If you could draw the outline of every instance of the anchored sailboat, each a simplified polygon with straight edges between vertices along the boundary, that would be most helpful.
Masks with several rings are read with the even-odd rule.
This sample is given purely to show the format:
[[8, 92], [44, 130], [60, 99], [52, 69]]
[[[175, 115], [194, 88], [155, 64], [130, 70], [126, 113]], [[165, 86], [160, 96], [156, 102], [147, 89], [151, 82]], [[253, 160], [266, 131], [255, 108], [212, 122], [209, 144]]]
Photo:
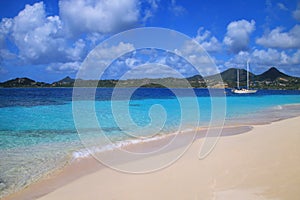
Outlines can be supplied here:
[[257, 92], [257, 90], [251, 89], [249, 87], [249, 59], [247, 62], [247, 88], [240, 88], [239, 81], [239, 69], [237, 69], [237, 88], [232, 90], [233, 93], [240, 94], [252, 94]]

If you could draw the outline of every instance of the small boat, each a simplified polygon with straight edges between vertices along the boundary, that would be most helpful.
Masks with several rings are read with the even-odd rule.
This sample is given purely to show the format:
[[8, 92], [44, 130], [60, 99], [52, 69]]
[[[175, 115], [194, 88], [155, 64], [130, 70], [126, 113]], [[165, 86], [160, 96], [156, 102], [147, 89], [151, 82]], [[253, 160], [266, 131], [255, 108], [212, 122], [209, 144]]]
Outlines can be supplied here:
[[258, 91], [254, 89], [250, 89], [249, 86], [249, 59], [247, 62], [247, 88], [240, 88], [239, 81], [239, 69], [237, 69], [237, 87], [236, 89], [232, 89], [232, 92], [238, 94], [252, 94], [257, 92]]
[[257, 90], [251, 89], [241, 88], [243, 89], [233, 89], [232, 92], [238, 94], [252, 94], [257, 92]]

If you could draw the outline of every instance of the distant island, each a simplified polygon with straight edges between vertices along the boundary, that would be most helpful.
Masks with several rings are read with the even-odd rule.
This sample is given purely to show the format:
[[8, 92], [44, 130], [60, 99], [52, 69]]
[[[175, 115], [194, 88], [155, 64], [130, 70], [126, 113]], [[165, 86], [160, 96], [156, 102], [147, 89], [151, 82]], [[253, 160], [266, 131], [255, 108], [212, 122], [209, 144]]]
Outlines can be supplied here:
[[[220, 74], [224, 82], [219, 82], [217, 78], [218, 74], [210, 76], [204, 77], [200, 75], [196, 75], [185, 79], [174, 78], [168, 77], [169, 78], [150, 79], [146, 78], [140, 79], [116, 80], [84, 80], [80, 79], [76, 80], [77, 86], [84, 87], [92, 87], [96, 85], [99, 87], [115, 87], [118, 82], [118, 87], [133, 87], [142, 85], [142, 87], [160, 88], [164, 85], [170, 86], [174, 88], [181, 88], [187, 80], [193, 88], [206, 88], [208, 84], [211, 88], [232, 88], [236, 87], [237, 73], [237, 68], [231, 68], [226, 70]], [[287, 75], [281, 72], [274, 67], [273, 67], [268, 70], [260, 75], [256, 75], [250, 72], [249, 71], [249, 75], [251, 80], [250, 84], [251, 88], [262, 89], [281, 89], [300, 90], [300, 78]], [[56, 87], [73, 87], [75, 80], [68, 76], [60, 80], [52, 83], [38, 82], [28, 78], [19, 78], [13, 79], [0, 83], [0, 87], [5, 88], [33, 88]], [[246, 83], [246, 77], [247, 71], [243, 69], [239, 69], [240, 71], [240, 85], [245, 87]], [[152, 83], [157, 82], [161, 83], [161, 85]]]

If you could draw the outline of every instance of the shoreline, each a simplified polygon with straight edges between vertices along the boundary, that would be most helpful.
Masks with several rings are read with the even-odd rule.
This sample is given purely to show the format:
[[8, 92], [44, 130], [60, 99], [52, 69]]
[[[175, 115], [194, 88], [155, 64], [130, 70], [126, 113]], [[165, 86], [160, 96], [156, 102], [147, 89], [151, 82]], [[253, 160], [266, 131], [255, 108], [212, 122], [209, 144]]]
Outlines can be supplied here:
[[[50, 193], [59, 188], [84, 176], [86, 176], [99, 170], [107, 168], [106, 166], [102, 164], [90, 155], [88, 157], [84, 156], [77, 159], [74, 158], [74, 151], [70, 156], [70, 158], [64, 166], [53, 171], [45, 175], [37, 181], [30, 184], [24, 188], [19, 191], [15, 192], [4, 197], [3, 200], [34, 199], [41, 197]], [[300, 117], [300, 113], [297, 112], [288, 114], [287, 116], [276, 116], [267, 120], [261, 121], [260, 122], [254, 121], [247, 122], [241, 123], [237, 123], [233, 122], [225, 123], [223, 132], [221, 137], [243, 134], [251, 131], [254, 127], [263, 125], [267, 125], [293, 118]], [[175, 133], [169, 133], [171, 134], [157, 136], [153, 138], [149, 138], [149, 141], [144, 141], [136, 143], [127, 143], [124, 149], [134, 149], [140, 151], [144, 151], [143, 149], [150, 150], [158, 144], [162, 143], [162, 141], [174, 136]], [[184, 131], [178, 134], [183, 137], [196, 129], [197, 133], [192, 143], [194, 143], [204, 137], [207, 129], [207, 127], [199, 127], [197, 128], [189, 129], [189, 131]], [[300, 104], [289, 104], [285, 105], [281, 105], [279, 110], [272, 110], [275, 111], [288, 111], [284, 109], [289, 109], [300, 108]], [[273, 114], [267, 112], [267, 115]], [[107, 151], [101, 152], [99, 153], [104, 153]]]
[[[36, 182], [31, 184], [22, 190], [7, 196], [3, 198], [3, 200], [36, 199], [47, 195], [65, 186], [82, 178], [91, 174], [96, 173], [102, 170], [108, 168], [91, 156], [75, 160], [68, 163], [61, 169], [56, 170], [40, 180]], [[283, 118], [267, 123], [256, 124], [248, 125], [250, 124], [238, 125], [229, 125], [225, 127], [220, 140], [225, 137], [229, 136], [242, 135], [246, 133], [255, 129], [255, 127], [271, 125], [278, 122], [285, 121], [290, 119], [299, 118], [300, 120], [300, 116], [292, 116], [289, 118]], [[153, 144], [161, 142], [165, 137], [163, 139], [155, 140], [146, 143], [150, 144], [145, 146], [145, 143], [136, 144], [132, 144], [127, 147], [137, 149], [147, 148], [151, 148]], [[193, 145], [204, 137], [206, 130], [201, 127], [193, 141]], [[186, 132], [180, 134], [183, 136], [190, 132]], [[131, 162], [135, 162], [134, 160]]]
[[[200, 146], [203, 142], [201, 139], [195, 140], [187, 152], [178, 160], [173, 164], [167, 168], [162, 169], [156, 172], [137, 175], [118, 172], [109, 168], [104, 168], [75, 180], [40, 198], [38, 200], [65, 199], [82, 199], [87, 197], [91, 199], [149, 199], [213, 199], [221, 200], [226, 199], [294, 199], [300, 195], [298, 188], [300, 181], [300, 157], [299, 153], [300, 147], [299, 121], [300, 117], [275, 122], [265, 125], [255, 125], [253, 129], [245, 133], [241, 134], [230, 135], [227, 137], [222, 137], [209, 156], [204, 159], [198, 159], [197, 154]], [[140, 160], [130, 161], [136, 164], [140, 164]], [[164, 158], [164, 154], [157, 157]]]
[[[27, 200], [39, 198], [50, 193], [63, 186], [82, 177], [93, 173], [108, 167], [101, 163], [97, 160], [91, 155], [75, 159], [71, 157], [68, 162], [62, 167], [53, 171], [41, 178], [37, 181], [27, 186], [21, 190], [4, 197], [2, 200]], [[185, 137], [187, 133], [188, 135], [195, 131], [197, 131], [192, 143], [193, 143], [197, 140], [204, 138], [207, 130], [207, 128], [199, 127], [194, 130], [185, 131], [177, 134], [173, 133], [161, 136], [157, 139], [150, 138], [150, 140], [144, 142], [128, 144], [122, 148], [128, 150], [132, 149], [140, 151], [150, 150], [155, 146], [159, 145], [165, 140], [167, 140], [175, 135], [179, 135], [179, 137]], [[225, 137], [238, 134], [242, 134], [251, 130], [252, 130], [252, 126], [246, 125], [229, 125], [223, 129], [221, 137]], [[102, 152], [98, 152], [104, 154], [115, 150], [109, 150]]]

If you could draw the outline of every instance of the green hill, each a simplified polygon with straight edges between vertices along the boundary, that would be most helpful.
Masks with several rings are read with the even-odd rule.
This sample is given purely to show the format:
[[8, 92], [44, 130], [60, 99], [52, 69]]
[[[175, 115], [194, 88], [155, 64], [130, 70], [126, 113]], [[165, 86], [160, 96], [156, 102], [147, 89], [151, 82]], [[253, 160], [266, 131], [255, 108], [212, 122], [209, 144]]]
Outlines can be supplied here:
[[18, 78], [12, 79], [2, 83], [0, 83], [0, 87], [49, 87], [50, 85], [50, 84], [42, 82], [37, 82], [31, 79], [25, 77], [23, 78]]
[[265, 72], [261, 74], [256, 76], [256, 80], [261, 81], [274, 81], [280, 79], [291, 79], [296, 77], [292, 77], [281, 72], [277, 69], [277, 68], [273, 67], [271, 68]]
[[[216, 88], [224, 87], [232, 88], [236, 87], [237, 83], [237, 70], [239, 70], [240, 82], [240, 87], [246, 86], [247, 75], [247, 71], [244, 69], [231, 68], [226, 70], [219, 74], [203, 77], [200, 75], [196, 75], [183, 79], [169, 77], [165, 78], [152, 79], [146, 78], [141, 79], [119, 80], [87, 80], [77, 79], [76, 82], [76, 86], [81, 87], [93, 87], [97, 84], [97, 87], [115, 87], [116, 83], [120, 87], [135, 87], [139, 86], [146, 87], [157, 87], [157, 88], [166, 86], [176, 88], [186, 87], [186, 81], [188, 81], [192, 87], [197, 88], [205, 88], [208, 84], [208, 86]], [[274, 67], [259, 75], [256, 75], [250, 72], [249, 71], [250, 83], [251, 88], [263, 89], [300, 89], [300, 78], [287, 75], [281, 72]], [[68, 76], [64, 78], [51, 84], [42, 82], [37, 82], [31, 79], [27, 78], [18, 78], [10, 80], [0, 83], [0, 87], [74, 87], [75, 80]], [[219, 79], [221, 75], [222, 80]]]

